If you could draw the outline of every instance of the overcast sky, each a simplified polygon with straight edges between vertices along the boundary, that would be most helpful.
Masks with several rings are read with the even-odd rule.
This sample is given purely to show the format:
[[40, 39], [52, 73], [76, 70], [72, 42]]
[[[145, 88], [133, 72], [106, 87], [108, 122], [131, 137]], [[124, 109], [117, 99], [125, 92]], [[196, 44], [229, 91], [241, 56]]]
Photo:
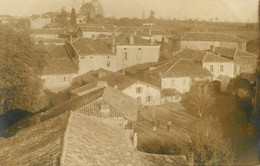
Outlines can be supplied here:
[[[208, 20], [217, 18], [221, 21], [252, 22], [258, 22], [258, 0], [100, 0], [105, 12], [110, 14], [116, 17], [141, 17], [143, 9], [145, 12], [147, 17], [151, 9], [155, 11], [155, 15], [156, 17], [184, 19], [187, 18]], [[71, 7], [75, 7], [77, 11], [81, 5], [83, 0], [0, 0], [0, 14], [7, 14], [19, 16], [27, 16], [33, 13], [38, 14], [50, 11], [54, 11], [58, 10], [62, 7], [65, 6], [68, 11], [71, 11]], [[87, 2], [91, 0], [85, 0]]]

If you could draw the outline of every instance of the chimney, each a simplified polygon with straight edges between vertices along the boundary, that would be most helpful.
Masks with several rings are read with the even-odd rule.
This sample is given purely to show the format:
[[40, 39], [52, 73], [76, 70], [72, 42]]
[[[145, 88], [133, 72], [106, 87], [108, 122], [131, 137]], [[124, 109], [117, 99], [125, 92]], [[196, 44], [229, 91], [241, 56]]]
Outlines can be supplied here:
[[125, 74], [125, 70], [123, 68], [122, 73], [124, 76]]
[[153, 45], [154, 43], [154, 38], [153, 40], [151, 36], [150, 38], [150, 42], [152, 43], [149, 44]]
[[134, 45], [134, 36], [132, 34], [130, 37], [130, 45]]
[[212, 44], [210, 47], [210, 52], [215, 52], [215, 48]]
[[114, 35], [112, 38], [112, 44], [111, 49], [112, 53], [115, 53], [116, 51], [116, 43]]

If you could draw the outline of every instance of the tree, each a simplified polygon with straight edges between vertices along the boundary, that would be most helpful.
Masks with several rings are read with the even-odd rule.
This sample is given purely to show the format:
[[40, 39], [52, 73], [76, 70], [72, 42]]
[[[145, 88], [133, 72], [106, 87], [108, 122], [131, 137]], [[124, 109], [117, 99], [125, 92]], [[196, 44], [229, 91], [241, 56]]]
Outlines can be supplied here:
[[37, 76], [41, 73], [44, 63], [44, 55], [42, 51], [39, 47], [34, 44], [30, 37], [29, 30], [21, 26], [15, 26], [15, 28], [0, 24], [0, 65], [0, 112], [3, 113], [7, 111], [16, 109], [25, 110], [31, 112], [35, 112], [43, 108], [47, 103], [47, 101], [44, 96], [41, 79]]
[[190, 105], [196, 108], [197, 112], [199, 117], [202, 118], [205, 113], [206, 115], [205, 111], [207, 111], [210, 106], [214, 103], [215, 99], [212, 95], [210, 91], [209, 81], [197, 81], [193, 83], [189, 92], [185, 95], [183, 100], [189, 104]]
[[222, 127], [220, 122], [218, 118], [214, 118], [211, 116], [207, 116], [209, 117], [204, 117], [203, 119], [199, 120], [192, 130], [193, 131], [194, 131], [191, 135], [191, 149], [194, 154], [194, 158], [196, 166], [197, 165], [230, 165], [234, 164], [234, 154], [230, 140], [225, 138], [223, 135]]
[[155, 15], [154, 17], [155, 13], [155, 11], [151, 10], [150, 12], [149, 19], [151, 19], [151, 20], [155, 19]]
[[76, 25], [76, 12], [74, 8], [72, 8], [71, 13], [71, 25]]
[[57, 17], [57, 23], [61, 23], [60, 24], [65, 26], [68, 25], [67, 17], [67, 13], [65, 9], [65, 7], [63, 7], [57, 15], [56, 19]]

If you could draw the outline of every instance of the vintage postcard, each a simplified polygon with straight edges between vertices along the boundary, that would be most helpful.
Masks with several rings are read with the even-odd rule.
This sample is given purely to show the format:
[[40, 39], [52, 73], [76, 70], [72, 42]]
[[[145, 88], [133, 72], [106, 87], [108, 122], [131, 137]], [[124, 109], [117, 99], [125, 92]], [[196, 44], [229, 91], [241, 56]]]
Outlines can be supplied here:
[[259, 50], [260, 46], [259, 25], [259, 0], [253, 0], [50, 0], [0, 0], [0, 166], [144, 166], [173, 166], [260, 165], [260, 71]]

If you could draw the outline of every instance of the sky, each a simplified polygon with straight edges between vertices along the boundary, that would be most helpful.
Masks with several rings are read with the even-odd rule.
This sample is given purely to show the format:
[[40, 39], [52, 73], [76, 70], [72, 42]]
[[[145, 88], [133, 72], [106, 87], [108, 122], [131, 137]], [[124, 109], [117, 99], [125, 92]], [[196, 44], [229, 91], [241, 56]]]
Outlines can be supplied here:
[[[104, 8], [105, 13], [110, 14], [117, 18], [125, 17], [129, 17], [131, 18], [136, 17], [141, 18], [143, 10], [145, 13], [146, 17], [149, 16], [149, 11], [154, 9], [156, 18], [168, 18], [172, 19], [174, 18], [183, 20], [184, 19], [190, 19], [209, 20], [211, 19], [216, 20], [216, 18], [220, 21], [245, 22], [258, 22], [258, 0], [99, 0]], [[28, 16], [32, 14], [38, 14], [51, 11], [56, 11], [60, 9], [64, 6], [69, 12], [73, 6], [77, 10], [79, 10], [83, 0], [0, 0], [0, 14], [7, 14], [17, 16]], [[86, 3], [91, 0], [85, 0]]]

